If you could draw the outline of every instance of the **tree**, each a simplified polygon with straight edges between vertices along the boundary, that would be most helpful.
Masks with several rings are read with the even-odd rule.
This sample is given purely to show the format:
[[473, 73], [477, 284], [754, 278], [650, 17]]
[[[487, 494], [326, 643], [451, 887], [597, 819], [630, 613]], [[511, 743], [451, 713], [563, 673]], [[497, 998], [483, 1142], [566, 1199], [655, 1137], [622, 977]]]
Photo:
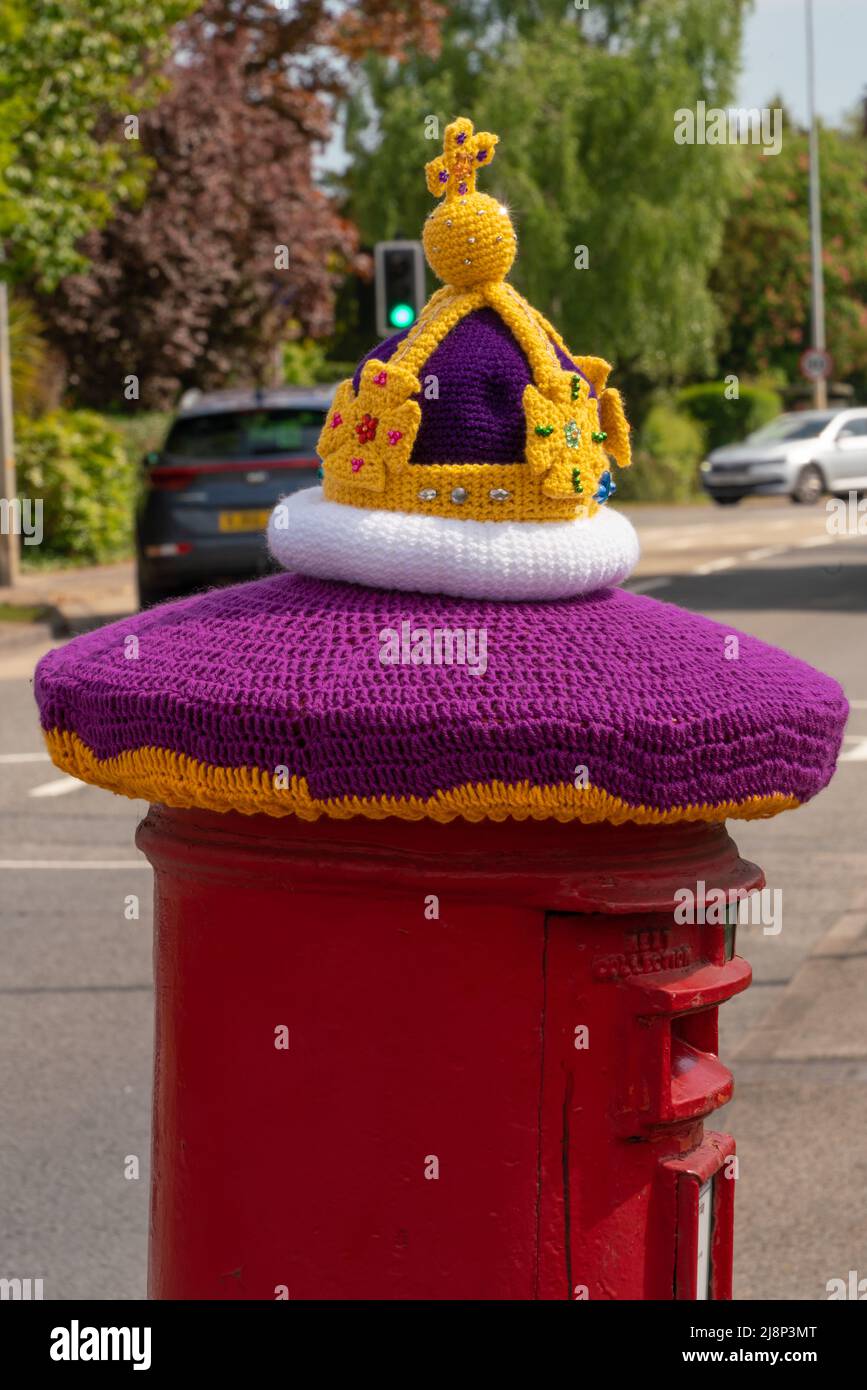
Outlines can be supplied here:
[[[536, 306], [557, 322], [574, 351], [599, 353], [614, 362], [635, 411], [653, 387], [711, 369], [718, 312], [706, 284], [721, 243], [721, 230], [737, 164], [731, 148], [674, 144], [674, 112], [703, 98], [710, 106], [725, 106], [731, 97], [740, 47], [743, 0], [709, 6], [700, 0], [601, 0], [586, 14], [554, 3], [481, 5], [466, 0], [450, 10], [442, 62], [420, 62], [415, 86], [380, 64], [368, 63], [367, 80], [350, 113], [347, 138], [354, 160], [348, 177], [349, 209], [369, 242], [401, 229], [412, 236], [430, 207], [420, 166], [436, 152], [426, 134], [425, 117], [436, 114], [442, 127], [460, 109], [504, 140], [485, 187], [508, 200], [517, 222], [521, 245], [513, 279]], [[480, 43], [467, 46], [461, 33], [479, 25]], [[450, 64], [454, 44], [463, 45], [464, 60]], [[587, 269], [578, 269], [580, 247], [587, 247]]]
[[62, 378], [62, 365], [46, 344], [42, 323], [30, 300], [17, 290], [9, 297], [8, 308], [12, 397], [16, 411], [27, 416], [34, 416], [57, 406]]
[[[808, 205], [808, 136], [786, 117], [781, 154], [766, 158], [753, 146], [741, 151], [740, 183], [726, 223], [722, 254], [712, 282], [723, 316], [721, 346], [727, 371], [745, 374], [770, 373], [796, 380], [800, 353], [810, 345], [810, 243]], [[849, 378], [862, 389], [867, 389], [867, 140], [854, 123], [846, 130], [820, 129], [820, 154], [827, 340], [834, 358], [836, 379]]]
[[0, 13], [0, 240], [5, 246], [9, 278], [30, 277], [46, 290], [84, 264], [76, 244], [85, 233], [108, 220], [116, 201], [141, 194], [145, 170], [136, 148], [123, 138], [123, 116], [141, 111], [157, 92], [156, 69], [165, 56], [168, 29], [192, 8], [191, 0], [69, 0], [5, 0]]
[[270, 5], [211, 0], [177, 29], [168, 94], [140, 119], [141, 144], [154, 169], [143, 205], [121, 209], [109, 224], [79, 243], [90, 264], [88, 271], [67, 277], [56, 295], [40, 300], [40, 311], [50, 334], [70, 362], [70, 380], [82, 404], [120, 404], [128, 378], [137, 378], [140, 402], [148, 406], [170, 406], [181, 388], [270, 380], [276, 351], [290, 320], [306, 336], [321, 337], [331, 329], [334, 285], [355, 264], [356, 232], [314, 181], [313, 158], [316, 144], [328, 138], [331, 117], [328, 95], [337, 93], [347, 71], [341, 62], [365, 42], [398, 54], [410, 36], [429, 45], [437, 9], [429, 0], [365, 0], [339, 25], [324, 5], [307, 0], [288, 12]]

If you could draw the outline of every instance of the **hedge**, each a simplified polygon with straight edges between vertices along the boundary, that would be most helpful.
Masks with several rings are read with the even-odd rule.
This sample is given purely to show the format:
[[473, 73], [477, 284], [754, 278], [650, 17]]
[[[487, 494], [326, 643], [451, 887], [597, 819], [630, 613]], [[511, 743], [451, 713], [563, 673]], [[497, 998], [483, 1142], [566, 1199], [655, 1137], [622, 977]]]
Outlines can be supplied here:
[[783, 408], [781, 397], [771, 388], [752, 385], [740, 385], [738, 397], [727, 399], [728, 388], [724, 382], [708, 382], [682, 388], [676, 395], [676, 406], [701, 425], [704, 431], [706, 449], [709, 451], [730, 443], [738, 442], [777, 416]]
[[28, 558], [53, 557], [85, 563], [102, 563], [130, 552], [137, 473], [126, 452], [121, 433], [96, 412], [57, 410], [36, 419], [20, 416], [16, 421], [16, 455], [19, 496], [43, 501], [43, 539], [38, 557], [31, 554]]
[[630, 469], [615, 471], [618, 501], [686, 502], [702, 496], [699, 482], [699, 466], [704, 454], [704, 436], [702, 428], [690, 417], [680, 413], [667, 403], [658, 403], [649, 410], [642, 427], [633, 440], [633, 464]]

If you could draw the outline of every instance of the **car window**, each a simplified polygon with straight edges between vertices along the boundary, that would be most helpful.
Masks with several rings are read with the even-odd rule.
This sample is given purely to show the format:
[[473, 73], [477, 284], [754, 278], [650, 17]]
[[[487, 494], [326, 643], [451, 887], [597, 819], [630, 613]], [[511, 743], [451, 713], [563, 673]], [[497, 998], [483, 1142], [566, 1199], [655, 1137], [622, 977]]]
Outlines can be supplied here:
[[843, 423], [838, 431], [837, 436], [843, 435], [850, 436], [867, 437], [867, 416], [862, 417], [855, 417]]
[[750, 443], [771, 443], [780, 441], [808, 439], [817, 437], [835, 417], [835, 412], [799, 412], [781, 415], [767, 425], [749, 435], [748, 439]]
[[292, 455], [313, 456], [325, 416], [323, 409], [272, 408], [237, 412], [217, 412], [205, 415], [179, 418], [170, 429], [164, 452], [183, 457], [200, 459], [272, 457], [276, 455]]

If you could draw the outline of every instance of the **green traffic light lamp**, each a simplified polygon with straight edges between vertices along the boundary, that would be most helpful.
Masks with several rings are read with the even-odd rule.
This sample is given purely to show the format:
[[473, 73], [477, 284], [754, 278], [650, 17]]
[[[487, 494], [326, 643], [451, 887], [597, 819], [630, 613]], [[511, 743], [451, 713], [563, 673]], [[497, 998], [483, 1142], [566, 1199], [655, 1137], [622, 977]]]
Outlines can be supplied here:
[[391, 325], [399, 330], [410, 326], [414, 321], [416, 317], [415, 311], [410, 304], [401, 302], [393, 305], [389, 312], [389, 320]]

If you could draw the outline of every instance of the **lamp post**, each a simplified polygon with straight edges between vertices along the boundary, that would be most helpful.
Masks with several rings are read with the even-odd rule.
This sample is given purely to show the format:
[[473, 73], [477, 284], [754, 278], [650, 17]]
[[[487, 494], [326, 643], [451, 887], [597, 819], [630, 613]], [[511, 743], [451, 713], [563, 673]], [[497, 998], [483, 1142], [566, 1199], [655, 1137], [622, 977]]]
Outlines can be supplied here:
[[[822, 238], [818, 133], [815, 110], [815, 79], [813, 13], [812, 0], [806, 0], [806, 41], [809, 130], [809, 196], [811, 252], [811, 301], [812, 347], [821, 353], [826, 350], [824, 289], [822, 257]], [[823, 375], [813, 379], [814, 407], [822, 409], [827, 406], [827, 378]]]
[[[9, 326], [8, 321], [8, 293], [5, 281], [0, 277], [0, 499], [6, 499], [7, 505], [2, 510], [4, 524], [0, 526], [0, 585], [12, 586], [17, 582], [19, 565], [19, 540], [13, 520], [13, 504], [17, 494], [14, 456]], [[0, 249], [0, 262], [2, 262], [2, 249]]]

